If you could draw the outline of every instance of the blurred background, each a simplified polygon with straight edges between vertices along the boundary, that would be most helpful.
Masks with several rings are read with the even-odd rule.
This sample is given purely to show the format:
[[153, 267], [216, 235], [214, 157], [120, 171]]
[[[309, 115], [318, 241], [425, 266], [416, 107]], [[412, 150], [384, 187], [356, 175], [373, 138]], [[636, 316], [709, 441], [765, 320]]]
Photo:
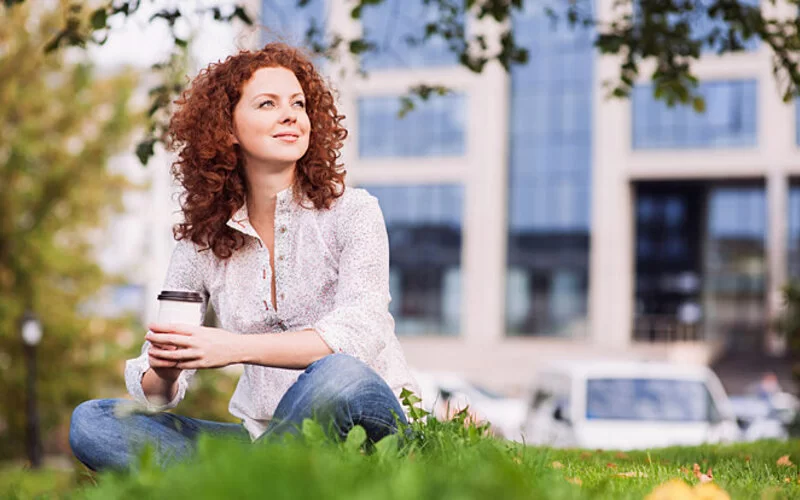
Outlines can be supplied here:
[[[144, 167], [137, 141], [148, 126], [154, 86], [177, 29], [187, 49], [167, 68], [181, 84], [202, 67], [238, 50], [276, 39], [301, 46], [328, 30], [372, 37], [376, 47], [359, 58], [316, 58], [322, 71], [332, 82], [350, 134], [343, 153], [349, 185], [366, 188], [381, 201], [391, 243], [391, 311], [408, 361], [419, 376], [427, 408], [443, 414], [442, 402], [470, 406], [506, 437], [519, 439], [551, 424], [576, 428], [585, 408], [601, 408], [609, 393], [637, 408], [637, 398], [655, 398], [663, 408], [700, 404], [704, 410], [673, 418], [738, 424], [723, 440], [744, 439], [746, 428], [758, 419], [779, 422], [763, 435], [784, 438], [796, 412], [792, 338], [777, 322], [784, 312], [784, 287], [800, 275], [800, 114], [794, 101], [784, 102], [773, 72], [771, 47], [752, 37], [740, 51], [721, 55], [711, 46], [694, 66], [704, 110], [657, 100], [647, 71], [634, 82], [628, 99], [609, 99], [606, 81], [619, 75], [620, 59], [598, 54], [594, 28], [556, 23], [539, 2], [529, 1], [506, 22], [529, 60], [508, 70], [494, 63], [475, 73], [462, 65], [443, 39], [433, 37], [420, 44], [409, 43], [437, 13], [424, 0], [385, 0], [354, 17], [348, 0], [252, 0], [243, 3], [254, 25], [186, 15], [175, 26], [152, 20], [181, 1], [144, 2], [135, 15], [109, 20], [106, 43], [43, 53], [73, 3], [57, 2], [7, 2], [0, 27], [0, 163], [2, 167], [0, 265], [0, 460], [34, 461], [31, 456], [70, 460], [66, 437], [71, 409], [85, 399], [124, 396], [123, 363], [139, 352], [146, 322], [155, 319], [158, 294], [173, 247], [172, 225], [180, 219], [169, 168], [172, 157], [157, 143]], [[202, 372], [178, 411], [195, 417], [231, 420], [226, 408], [239, 371]], [[420, 83], [447, 87], [405, 112], [403, 96]], [[498, 35], [502, 24], [467, 19], [467, 29]], [[637, 411], [607, 417], [660, 422], [660, 413]], [[797, 15], [793, 2], [763, 2], [762, 9]], [[611, 12], [612, 0], [598, 0], [588, 9], [600, 17]], [[713, 30], [719, 21], [701, 18], [692, 29]], [[595, 441], [557, 441], [551, 436], [540, 442], [580, 445]], [[701, 384], [676, 387], [670, 378]], [[666, 400], [676, 393], [687, 394], [687, 401]]]

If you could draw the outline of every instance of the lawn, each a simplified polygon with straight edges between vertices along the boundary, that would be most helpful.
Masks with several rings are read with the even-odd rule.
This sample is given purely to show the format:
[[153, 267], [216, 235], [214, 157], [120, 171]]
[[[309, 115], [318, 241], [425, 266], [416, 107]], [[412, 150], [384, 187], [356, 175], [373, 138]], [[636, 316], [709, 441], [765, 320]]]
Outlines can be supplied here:
[[[430, 420], [425, 424], [414, 424], [414, 438], [401, 444], [394, 435], [371, 447], [365, 445], [363, 428], [356, 428], [344, 443], [330, 442], [313, 422], [305, 422], [302, 438], [266, 445], [254, 446], [202, 439], [195, 459], [163, 470], [146, 453], [133, 473], [109, 473], [76, 487], [75, 477], [62, 484], [55, 478], [46, 479], [54, 489], [53, 498], [105, 499], [110, 498], [189, 499], [248, 498], [293, 499], [321, 498], [332, 499], [454, 499], [548, 499], [597, 498], [620, 499], [746, 498], [781, 499], [800, 498], [800, 479], [796, 462], [800, 462], [800, 441], [767, 441], [737, 445], [673, 448], [629, 453], [599, 450], [558, 450], [528, 447], [489, 437], [484, 428], [457, 421], [446, 422]], [[0, 476], [0, 496], [31, 498], [44, 491], [31, 477], [9, 481], [9, 470]]]

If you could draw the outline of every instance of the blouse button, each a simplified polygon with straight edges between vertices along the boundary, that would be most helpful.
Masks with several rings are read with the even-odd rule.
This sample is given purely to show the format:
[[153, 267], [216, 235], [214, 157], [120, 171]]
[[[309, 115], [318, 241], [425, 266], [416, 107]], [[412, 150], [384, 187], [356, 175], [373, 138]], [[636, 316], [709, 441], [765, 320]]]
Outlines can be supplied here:
[[279, 296], [281, 300], [284, 300], [285, 298], [285, 294], [283, 293], [282, 292]]
[[280, 233], [285, 233], [287, 229], [286, 226], [281, 226], [279, 229]]
[[279, 255], [278, 258], [279, 261], [283, 261], [284, 260], [284, 256], [283, 255]]

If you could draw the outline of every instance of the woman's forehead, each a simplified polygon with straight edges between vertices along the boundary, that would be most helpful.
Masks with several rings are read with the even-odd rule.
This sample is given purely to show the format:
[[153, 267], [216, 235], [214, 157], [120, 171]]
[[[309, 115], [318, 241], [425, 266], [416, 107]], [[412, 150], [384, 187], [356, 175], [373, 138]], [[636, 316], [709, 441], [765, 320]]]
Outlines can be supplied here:
[[302, 93], [302, 88], [296, 76], [291, 70], [281, 67], [264, 67], [255, 71], [250, 79], [243, 85], [243, 94], [253, 96], [264, 93], [274, 94], [281, 96], [290, 96], [297, 93]]

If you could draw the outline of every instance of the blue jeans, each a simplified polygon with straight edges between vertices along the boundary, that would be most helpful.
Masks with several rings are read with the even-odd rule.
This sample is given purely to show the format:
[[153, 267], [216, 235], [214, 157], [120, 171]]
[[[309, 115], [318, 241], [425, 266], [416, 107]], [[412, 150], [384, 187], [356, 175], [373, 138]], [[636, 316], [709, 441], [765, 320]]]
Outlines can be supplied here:
[[[407, 422], [401, 406], [385, 381], [363, 362], [345, 354], [332, 354], [312, 363], [282, 397], [265, 432], [257, 441], [264, 441], [290, 433], [297, 434], [304, 419], [313, 418], [327, 430], [344, 437], [354, 425], [361, 425], [366, 430], [368, 438], [374, 442], [397, 430], [395, 414], [403, 425]], [[126, 469], [143, 447], [149, 444], [154, 446], [158, 463], [166, 465], [192, 455], [200, 433], [250, 442], [249, 434], [241, 424], [206, 421], [164, 412], [153, 414], [136, 413], [120, 417], [115, 410], [121, 399], [103, 399], [84, 402], [74, 410], [71, 421], [69, 441], [74, 454], [80, 461], [93, 470]]]

